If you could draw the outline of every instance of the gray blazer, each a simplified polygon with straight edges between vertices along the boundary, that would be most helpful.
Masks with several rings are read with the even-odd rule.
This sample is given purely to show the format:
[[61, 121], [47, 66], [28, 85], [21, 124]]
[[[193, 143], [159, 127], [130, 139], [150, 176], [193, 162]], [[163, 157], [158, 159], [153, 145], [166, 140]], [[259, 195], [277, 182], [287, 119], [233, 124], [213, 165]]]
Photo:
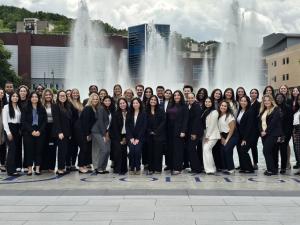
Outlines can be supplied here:
[[96, 121], [93, 126], [91, 130], [92, 133], [97, 133], [103, 136], [105, 136], [106, 131], [109, 124], [109, 112], [106, 110], [101, 106], [97, 109], [96, 116]]

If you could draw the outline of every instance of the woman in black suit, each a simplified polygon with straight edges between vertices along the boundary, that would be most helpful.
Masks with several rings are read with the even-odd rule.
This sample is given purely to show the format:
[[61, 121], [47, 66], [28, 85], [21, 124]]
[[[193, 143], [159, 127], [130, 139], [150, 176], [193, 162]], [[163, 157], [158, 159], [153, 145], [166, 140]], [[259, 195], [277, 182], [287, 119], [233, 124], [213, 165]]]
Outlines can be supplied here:
[[201, 119], [202, 111], [197, 102], [194, 93], [189, 93], [188, 96], [187, 101], [188, 99], [189, 116], [187, 134], [187, 144], [189, 160], [191, 167], [191, 172], [194, 173], [201, 173], [201, 172], [204, 168], [203, 163], [202, 150], [202, 146], [197, 144], [201, 142], [204, 130], [203, 129], [202, 121]]
[[251, 146], [253, 146], [253, 142], [254, 142], [256, 137], [253, 135], [255, 132], [254, 116], [254, 112], [251, 108], [251, 104], [250, 100], [248, 96], [244, 96], [240, 98], [239, 105], [239, 110], [237, 116], [237, 129], [239, 138], [238, 141], [237, 148], [239, 156], [240, 164], [240, 173], [253, 173], [254, 171], [250, 156], [249, 156], [248, 152]]
[[258, 168], [257, 163], [258, 165], [258, 151], [257, 147], [258, 141], [260, 135], [259, 126], [259, 116], [260, 104], [262, 104], [258, 101], [259, 97], [259, 91], [256, 89], [252, 89], [250, 92], [250, 97], [251, 105], [250, 107], [253, 112], [253, 126], [255, 126], [255, 130], [253, 134], [254, 138], [252, 145], [251, 147], [250, 145], [252, 156], [253, 162], [253, 166], [254, 170], [257, 170]]
[[276, 105], [275, 101], [271, 95], [264, 95], [262, 101], [260, 112], [260, 122], [259, 122], [262, 141], [263, 143], [263, 153], [265, 158], [267, 169], [264, 173], [267, 176], [276, 175], [278, 172], [278, 166], [275, 166], [274, 157], [274, 149], [277, 143], [278, 138], [282, 136], [281, 120], [280, 116], [280, 109]]
[[53, 109], [53, 114], [54, 126], [55, 134], [58, 139], [58, 155], [57, 159], [58, 163], [58, 169], [57, 173], [58, 175], [62, 175], [66, 173], [65, 169], [66, 163], [66, 156], [68, 152], [70, 137], [71, 139], [72, 129], [72, 112], [70, 103], [68, 102], [66, 92], [61, 90], [57, 94], [57, 102], [54, 108]]
[[54, 172], [55, 168], [56, 161], [57, 141], [57, 136], [55, 135], [53, 121], [54, 103], [53, 92], [52, 90], [47, 88], [43, 91], [41, 99], [41, 102], [46, 111], [47, 117], [47, 122], [45, 130], [44, 149], [42, 153], [42, 161], [41, 170], [47, 170], [50, 172]]
[[279, 167], [278, 166], [278, 152], [280, 152], [281, 160], [281, 167], [280, 173], [285, 175], [287, 166], [288, 158], [288, 146], [290, 139], [292, 135], [293, 127], [293, 113], [292, 109], [288, 104], [287, 106], [286, 100], [284, 95], [280, 93], [278, 93], [275, 98], [276, 98], [276, 102], [280, 110], [281, 116], [281, 121], [283, 136], [280, 137], [276, 146], [274, 149], [274, 156], [275, 166]]
[[[142, 163], [144, 166], [144, 170], [148, 170], [149, 162], [148, 156], [148, 152], [147, 148], [148, 148], [147, 138], [146, 137], [144, 144], [143, 142], [142, 151]], [[148, 107], [149, 103], [150, 97], [153, 96], [153, 89], [150, 87], [146, 87], [143, 94], [143, 108], [146, 109]]]
[[189, 113], [187, 105], [185, 103], [184, 97], [181, 91], [178, 90], [174, 92], [171, 104], [167, 110], [167, 132], [168, 154], [168, 159], [171, 160], [167, 164], [171, 171], [173, 175], [177, 175], [181, 173], [183, 161], [184, 147], [184, 139], [187, 133], [188, 117]]
[[118, 174], [123, 175], [127, 173], [127, 149], [126, 130], [125, 126], [126, 122], [126, 116], [128, 112], [128, 106], [127, 102], [125, 98], [122, 97], [118, 99], [117, 104], [117, 109], [115, 113], [113, 113], [111, 124], [109, 132], [111, 140], [111, 144], [114, 150], [113, 149], [114, 167], [114, 173]]
[[147, 129], [146, 133], [147, 141], [147, 147], [148, 159], [149, 167], [148, 166], [149, 173], [147, 174], [151, 175], [154, 173], [161, 173], [162, 169], [162, 157], [163, 145], [165, 141], [165, 113], [159, 107], [158, 100], [157, 96], [150, 96], [149, 103], [147, 109]]
[[100, 99], [98, 94], [94, 93], [92, 93], [89, 97], [88, 101], [86, 105], [83, 109], [80, 115], [80, 116], [75, 125], [76, 134], [76, 138], [78, 142], [80, 149], [78, 156], [78, 161], [79, 173], [88, 173], [89, 169], [87, 168], [90, 163], [91, 154], [92, 150], [92, 143], [91, 130], [96, 121], [96, 119], [95, 114], [100, 103]]
[[40, 167], [42, 159], [42, 152], [44, 149], [45, 130], [47, 122], [47, 116], [45, 108], [41, 105], [39, 97], [36, 92], [32, 92], [29, 97], [30, 102], [27, 106], [23, 111], [21, 117], [22, 128], [22, 132], [24, 140], [24, 148], [26, 152], [26, 157], [28, 169], [27, 175], [32, 175], [32, 171], [33, 163], [35, 166], [35, 174], [40, 176]]
[[145, 140], [145, 134], [147, 126], [147, 118], [146, 114], [143, 110], [143, 106], [142, 101], [138, 98], [134, 98], [131, 103], [130, 108], [130, 112], [127, 114], [126, 119], [126, 135], [128, 143], [129, 149], [129, 158], [130, 174], [140, 175], [141, 159], [142, 149], [143, 143]]

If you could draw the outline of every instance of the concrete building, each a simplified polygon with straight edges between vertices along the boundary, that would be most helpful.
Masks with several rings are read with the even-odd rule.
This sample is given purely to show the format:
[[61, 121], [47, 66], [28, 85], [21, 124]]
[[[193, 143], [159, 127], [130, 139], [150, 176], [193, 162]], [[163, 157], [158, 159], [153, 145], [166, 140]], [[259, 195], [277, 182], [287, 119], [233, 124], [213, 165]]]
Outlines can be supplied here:
[[298, 87], [300, 86], [300, 44], [286, 48], [282, 51], [266, 56], [266, 61], [268, 68], [268, 84], [273, 86], [276, 90], [282, 85], [286, 84], [289, 88]]
[[267, 67], [267, 80], [269, 85], [271, 85], [276, 89], [285, 84], [291, 88], [300, 86], [300, 34], [293, 34], [275, 33], [264, 37], [263, 42], [263, 53], [266, 61]]
[[[4, 43], [4, 47], [10, 51], [12, 55], [10, 62], [16, 73], [22, 77], [24, 83], [33, 88], [39, 84], [43, 84], [48, 87], [55, 87], [58, 89], [64, 88], [64, 82], [66, 59], [66, 55], [69, 50], [69, 35], [48, 35], [25, 33], [0, 33], [0, 38]], [[100, 46], [106, 48], [113, 46], [116, 51], [117, 56], [116, 60], [118, 60], [118, 55], [123, 49], [127, 49], [127, 38], [120, 36], [108, 36], [107, 46]]]
[[41, 21], [35, 18], [24, 18], [24, 21], [21, 21], [17, 22], [16, 29], [16, 33], [21, 33], [26, 32], [24, 33], [38, 34], [42, 34], [42, 33], [51, 31], [54, 27], [54, 26], [47, 21]]

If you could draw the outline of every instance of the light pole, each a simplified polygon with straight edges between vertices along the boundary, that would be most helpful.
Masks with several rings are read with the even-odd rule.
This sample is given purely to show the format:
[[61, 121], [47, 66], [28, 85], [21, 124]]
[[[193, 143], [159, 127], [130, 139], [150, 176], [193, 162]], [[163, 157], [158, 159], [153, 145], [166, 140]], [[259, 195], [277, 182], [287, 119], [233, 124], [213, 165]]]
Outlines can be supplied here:
[[44, 72], [44, 88], [45, 86], [45, 82], [46, 76], [46, 72]]
[[52, 88], [54, 88], [54, 72], [53, 68], [51, 72], [52, 76]]

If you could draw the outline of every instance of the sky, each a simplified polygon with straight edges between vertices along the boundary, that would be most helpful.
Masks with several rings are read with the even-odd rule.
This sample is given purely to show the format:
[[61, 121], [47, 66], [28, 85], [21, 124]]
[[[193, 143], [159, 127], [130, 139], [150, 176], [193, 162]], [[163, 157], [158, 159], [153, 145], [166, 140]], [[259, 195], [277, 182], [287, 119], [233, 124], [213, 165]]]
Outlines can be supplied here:
[[[92, 19], [99, 19], [112, 25], [117, 28], [126, 28], [129, 26], [151, 22], [157, 23], [170, 24], [172, 31], [176, 31], [187, 37], [191, 37], [196, 40], [200, 41], [215, 40], [222, 40], [222, 35], [224, 32], [224, 23], [228, 16], [228, 10], [233, 0], [86, 0], [90, 13]], [[262, 36], [275, 32], [300, 33], [300, 0], [239, 0], [240, 6], [246, 11], [255, 11], [259, 22], [257, 23], [256, 31]], [[44, 11], [62, 14], [75, 19], [79, 0], [0, 0], [0, 4], [23, 7], [31, 11]]]

